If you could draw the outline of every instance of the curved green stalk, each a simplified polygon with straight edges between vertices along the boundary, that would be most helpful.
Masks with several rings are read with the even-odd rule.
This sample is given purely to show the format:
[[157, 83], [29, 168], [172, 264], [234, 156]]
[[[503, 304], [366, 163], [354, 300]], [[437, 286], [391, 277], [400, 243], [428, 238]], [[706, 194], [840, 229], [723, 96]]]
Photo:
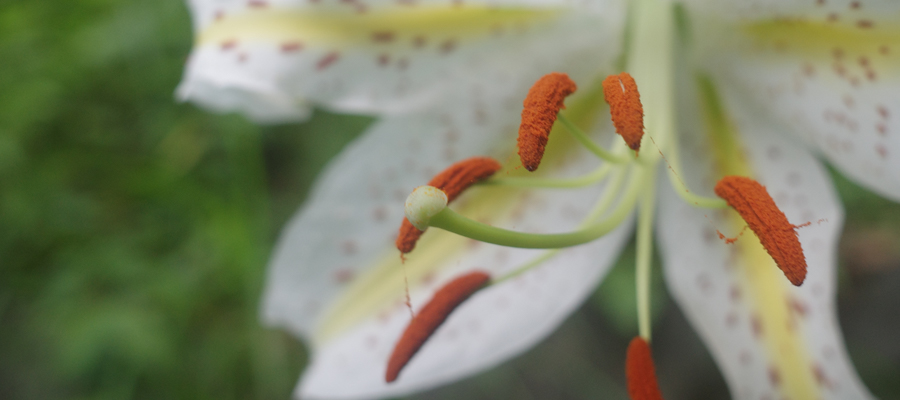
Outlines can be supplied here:
[[669, 143], [670, 148], [669, 152], [669, 156], [666, 160], [669, 167], [667, 174], [670, 183], [675, 192], [687, 203], [702, 208], [719, 209], [728, 207], [727, 202], [723, 199], [697, 195], [690, 191], [682, 179], [684, 175], [681, 170], [680, 157], [680, 153], [677, 140], [674, 140]]
[[[580, 226], [582, 228], [588, 226], [606, 212], [612, 204], [615, 195], [623, 182], [626, 175], [624, 171], [617, 174], [605, 189], [602, 196]], [[490, 285], [498, 284], [504, 282], [532, 269], [537, 266], [550, 259], [558, 253], [561, 249], [551, 249], [534, 258], [527, 263], [504, 275], [491, 280]]]
[[609, 217], [604, 220], [573, 232], [550, 234], [535, 234], [519, 232], [495, 227], [469, 219], [453, 211], [448, 207], [431, 218], [429, 226], [446, 230], [478, 241], [516, 248], [541, 248], [545, 249], [569, 247], [590, 242], [610, 232], [625, 220], [633, 208], [644, 179], [645, 169], [640, 169], [635, 172], [626, 192]]
[[532, 188], [577, 188], [599, 183], [608, 176], [612, 169], [612, 164], [605, 163], [594, 171], [578, 177], [566, 178], [520, 177], [513, 177], [495, 178], [479, 183], [479, 185], [491, 185], [508, 186]]
[[602, 159], [611, 163], [622, 164], [632, 161], [632, 159], [623, 154], [616, 154], [605, 149], [595, 143], [579, 128], [561, 113], [557, 116], [559, 121], [563, 123], [571, 134], [577, 140], [590, 151]]

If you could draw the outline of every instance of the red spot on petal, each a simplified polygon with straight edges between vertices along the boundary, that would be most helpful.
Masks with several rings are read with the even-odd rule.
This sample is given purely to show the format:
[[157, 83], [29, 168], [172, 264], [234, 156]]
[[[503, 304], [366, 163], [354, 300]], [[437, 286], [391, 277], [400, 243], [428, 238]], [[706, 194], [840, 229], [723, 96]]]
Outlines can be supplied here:
[[778, 369], [773, 366], [770, 366], [768, 370], [768, 377], [771, 384], [775, 387], [779, 387], [781, 383], [781, 375]]
[[439, 50], [442, 54], [446, 54], [451, 52], [455, 49], [457, 45], [456, 41], [452, 39], [449, 39], [440, 44], [439, 49]]
[[862, 29], [867, 29], [872, 28], [874, 24], [873, 21], [869, 20], [861, 20], [857, 21], [857, 27], [861, 28]]
[[730, 298], [734, 303], [739, 302], [742, 296], [741, 288], [735, 285], [731, 287], [730, 294]]
[[281, 44], [280, 49], [282, 53], [290, 53], [297, 52], [303, 49], [304, 45], [302, 42], [296, 41], [292, 41], [290, 42], [285, 42]]
[[751, 327], [754, 338], [758, 339], [762, 337], [763, 333], [763, 326], [761, 321], [758, 315], [753, 315], [751, 318]]
[[826, 374], [822, 366], [818, 364], [814, 364], [812, 367], [812, 371], [818, 385], [827, 389], [834, 389], [834, 383]]
[[800, 300], [792, 297], [789, 301], [789, 306], [792, 311], [797, 315], [801, 317], [805, 317], [809, 314], [809, 309], [808, 305]]
[[337, 61], [340, 56], [340, 52], [330, 52], [318, 61], [316, 65], [317, 70], [323, 70], [327, 68]]
[[344, 255], [352, 255], [356, 254], [358, 250], [358, 246], [356, 242], [352, 240], [346, 240], [341, 243], [341, 250]]
[[341, 284], [345, 284], [350, 282], [353, 278], [355, 274], [353, 270], [347, 269], [341, 269], [334, 272], [334, 279], [337, 283]]
[[223, 51], [227, 51], [233, 49], [237, 46], [238, 42], [236, 39], [228, 39], [230, 40], [223, 41], [220, 45], [220, 49]]
[[247, 3], [248, 6], [252, 8], [264, 8], [268, 7], [268, 5], [267, 1], [263, 0], [249, 0]]
[[377, 32], [372, 32], [371, 38], [374, 42], [379, 43], [388, 43], [394, 41], [396, 36], [394, 32], [388, 31], [381, 31]]
[[390, 61], [390, 55], [385, 53], [383, 53], [378, 56], [377, 61], [378, 65], [382, 67], [384, 67], [388, 65]]
[[875, 149], [878, 154], [882, 159], [886, 159], [888, 155], [888, 151], [886, 147], [882, 144], [878, 144]]

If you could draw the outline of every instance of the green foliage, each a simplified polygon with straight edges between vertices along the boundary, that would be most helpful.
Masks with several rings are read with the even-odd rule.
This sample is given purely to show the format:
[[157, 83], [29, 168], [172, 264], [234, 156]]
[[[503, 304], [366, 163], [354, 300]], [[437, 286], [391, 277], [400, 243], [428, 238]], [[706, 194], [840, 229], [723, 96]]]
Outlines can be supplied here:
[[[1, 398], [166, 398], [171, 399], [288, 398], [306, 357], [300, 343], [280, 332], [265, 330], [258, 322], [257, 311], [268, 251], [286, 212], [273, 224], [270, 204], [286, 195], [294, 208], [304, 193], [269, 192], [263, 139], [268, 129], [275, 141], [299, 132], [297, 126], [262, 129], [237, 116], [217, 116], [174, 101], [173, 93], [192, 42], [188, 12], [180, 0], [130, 2], [82, 1], [76, 7], [48, 2], [7, 2], [0, 10], [0, 154], [0, 380]], [[306, 188], [315, 170], [368, 122], [358, 117], [352, 134], [315, 138], [299, 133], [308, 149], [325, 148], [300, 164], [304, 173], [280, 176], [291, 187]], [[314, 119], [314, 125], [333, 117], [326, 115]]]

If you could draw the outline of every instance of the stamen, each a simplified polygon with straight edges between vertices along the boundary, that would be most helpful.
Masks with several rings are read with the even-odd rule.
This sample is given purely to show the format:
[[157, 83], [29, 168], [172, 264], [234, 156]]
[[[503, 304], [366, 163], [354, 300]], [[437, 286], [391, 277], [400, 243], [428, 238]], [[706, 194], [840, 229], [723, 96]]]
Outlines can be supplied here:
[[438, 290], [431, 299], [412, 320], [397, 343], [389, 359], [385, 378], [388, 383], [395, 381], [401, 371], [435, 331], [459, 305], [477, 291], [484, 287], [491, 277], [486, 273], [481, 271], [473, 271], [456, 278]]
[[[473, 184], [488, 178], [498, 171], [502, 167], [500, 163], [493, 159], [485, 157], [473, 157], [453, 164], [435, 176], [429, 181], [428, 185], [442, 190], [446, 195], [448, 203], [453, 201], [457, 197], [466, 189]], [[403, 219], [395, 244], [402, 254], [410, 253], [414, 248], [417, 241], [424, 231], [415, 227], [407, 218]]]
[[737, 211], [759, 238], [761, 243], [788, 279], [796, 286], [800, 286], [805, 279], [807, 268], [805, 257], [794, 225], [790, 224], [786, 216], [778, 207], [762, 185], [750, 178], [738, 176], [726, 176], [719, 181], [714, 189], [716, 194], [727, 201], [729, 205]]
[[611, 118], [618, 134], [622, 136], [625, 141], [632, 150], [639, 151], [641, 140], [644, 133], [643, 111], [637, 86], [632, 76], [625, 71], [617, 75], [609, 75], [602, 83], [605, 99], [610, 106]]
[[635, 337], [630, 343], [627, 351], [626, 362], [626, 377], [629, 395], [632, 400], [662, 400], [662, 396], [658, 386], [650, 347], [646, 341], [640, 337]]
[[554, 72], [543, 76], [531, 87], [525, 99], [518, 139], [518, 153], [524, 167], [529, 171], [533, 171], [537, 169], [542, 159], [551, 129], [560, 110], [565, 107], [563, 103], [565, 98], [577, 89], [576, 85], [566, 74]]

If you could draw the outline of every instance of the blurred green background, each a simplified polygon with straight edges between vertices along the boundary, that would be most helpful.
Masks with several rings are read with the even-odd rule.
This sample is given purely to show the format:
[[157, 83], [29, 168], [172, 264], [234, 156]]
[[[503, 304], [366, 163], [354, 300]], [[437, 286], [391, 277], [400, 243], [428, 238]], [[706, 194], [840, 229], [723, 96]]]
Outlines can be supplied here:
[[[324, 164], [371, 122], [368, 118], [321, 113], [305, 124], [259, 127], [238, 116], [215, 115], [172, 100], [192, 42], [189, 16], [182, 0], [131, 0], [32, 1], [0, 0], [0, 399], [288, 399], [307, 357], [302, 344], [288, 335], [259, 326], [257, 312], [267, 257], [281, 226], [303, 200], [312, 181]], [[550, 338], [524, 355], [478, 377], [416, 396], [422, 399], [573, 399], [624, 398], [622, 360], [628, 340], [634, 333], [632, 252], [627, 252], [600, 290]], [[839, 306], [848, 348], [865, 383], [884, 400], [900, 397], [900, 206], [877, 197], [836, 175], [835, 179], [849, 214], [840, 250], [841, 270]], [[727, 398], [727, 390], [711, 359], [656, 278], [655, 349], [663, 392], [673, 399]]]

